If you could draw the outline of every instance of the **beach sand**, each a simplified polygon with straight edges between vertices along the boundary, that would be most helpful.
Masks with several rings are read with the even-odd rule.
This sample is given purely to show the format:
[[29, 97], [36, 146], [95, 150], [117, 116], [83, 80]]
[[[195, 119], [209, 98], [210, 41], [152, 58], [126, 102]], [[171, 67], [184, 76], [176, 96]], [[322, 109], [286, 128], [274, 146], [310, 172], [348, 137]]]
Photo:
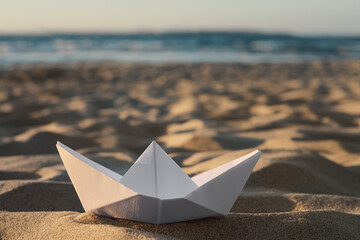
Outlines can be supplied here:
[[[360, 62], [320, 62], [309, 64], [258, 64], [254, 65], [226, 64], [142, 65], [106, 63], [54, 66], [34, 65], [13, 67], [0, 71], [0, 233], [2, 239], [145, 239], [152, 238], [183, 239], [360, 239]], [[55, 147], [56, 141], [60, 141], [91, 159], [122, 174], [127, 170], [152, 140], [156, 140], [191, 177], [259, 148], [263, 153], [244, 189], [227, 217], [210, 218], [174, 224], [154, 225], [90, 215], [84, 212]]]

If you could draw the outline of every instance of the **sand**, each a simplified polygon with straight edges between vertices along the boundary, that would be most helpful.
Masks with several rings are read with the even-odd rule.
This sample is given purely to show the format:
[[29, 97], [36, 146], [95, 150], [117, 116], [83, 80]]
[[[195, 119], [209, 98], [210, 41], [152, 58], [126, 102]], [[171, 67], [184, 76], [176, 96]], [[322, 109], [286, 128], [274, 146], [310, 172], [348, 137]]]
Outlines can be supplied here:
[[[39, 65], [17, 66], [0, 71], [0, 234], [3, 239], [202, 239], [360, 239], [360, 62], [320, 62], [308, 64], [259, 64], [255, 65], [223, 64], [144, 65], [131, 65], [110, 63], [51, 66]], [[90, 215], [84, 212], [55, 148], [58, 140], [105, 166], [124, 174], [151, 141], [156, 140], [191, 177], [259, 148], [263, 153], [243, 191], [227, 217], [210, 218], [174, 224], [154, 225]]]

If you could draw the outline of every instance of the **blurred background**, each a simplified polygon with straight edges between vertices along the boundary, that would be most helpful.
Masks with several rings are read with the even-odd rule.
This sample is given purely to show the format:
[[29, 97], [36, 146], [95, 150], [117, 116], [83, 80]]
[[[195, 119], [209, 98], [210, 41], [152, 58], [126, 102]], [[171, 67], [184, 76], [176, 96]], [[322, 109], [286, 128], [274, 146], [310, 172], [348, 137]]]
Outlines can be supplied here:
[[185, 0], [180, 2], [160, 0], [150, 1], [141, 0], [133, 1], [122, 1], [108, 0], [100, 1], [68, 0], [53, 2], [42, 0], [2, 0], [0, 10], [0, 67], [18, 63], [63, 63], [88, 61], [104, 61], [150, 63], [186, 62], [193, 63], [205, 62], [250, 63], [272, 62], [283, 63], [307, 62], [317, 60], [351, 60], [360, 58], [360, 2], [355, 0], [343, 0], [293, 1], [277, 0], [269, 2], [264, 0], [254, 1], [236, 1], [232, 0], [218, 1]]

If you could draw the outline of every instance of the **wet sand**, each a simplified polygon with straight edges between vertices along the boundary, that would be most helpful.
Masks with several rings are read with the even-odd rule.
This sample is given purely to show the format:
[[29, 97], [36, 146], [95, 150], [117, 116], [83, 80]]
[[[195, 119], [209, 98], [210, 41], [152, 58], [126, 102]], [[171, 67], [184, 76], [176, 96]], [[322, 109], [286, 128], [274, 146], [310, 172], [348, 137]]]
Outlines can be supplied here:
[[[147, 65], [130, 65], [109, 63], [60, 66], [31, 65], [14, 67], [0, 71], [0, 234], [3, 239], [144, 239], [152, 238], [209, 239], [355, 239], [360, 237], [360, 61], [339, 63], [234, 65], [230, 64]], [[228, 217], [212, 218], [172, 224], [154, 225], [90, 215], [84, 212], [55, 147], [56, 141], [60, 141], [88, 157], [123, 175], [152, 140], [156, 140], [191, 177], [234, 159], [255, 149], [260, 149], [263, 154]]]

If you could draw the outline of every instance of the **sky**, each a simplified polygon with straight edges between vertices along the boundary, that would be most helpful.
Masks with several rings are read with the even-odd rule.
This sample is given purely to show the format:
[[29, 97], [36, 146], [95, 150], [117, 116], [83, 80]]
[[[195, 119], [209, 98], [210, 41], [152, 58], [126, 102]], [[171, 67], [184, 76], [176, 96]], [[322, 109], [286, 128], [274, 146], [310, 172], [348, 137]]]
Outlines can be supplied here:
[[273, 33], [285, 33], [305, 35], [360, 35], [360, 0], [304, 0], [300, 1], [290, 0], [161, 0], [59, 0], [55, 1], [47, 0], [0, 0], [0, 33], [17, 34], [65, 32], [87, 33], [153, 32], [176, 31], [257, 31]]

